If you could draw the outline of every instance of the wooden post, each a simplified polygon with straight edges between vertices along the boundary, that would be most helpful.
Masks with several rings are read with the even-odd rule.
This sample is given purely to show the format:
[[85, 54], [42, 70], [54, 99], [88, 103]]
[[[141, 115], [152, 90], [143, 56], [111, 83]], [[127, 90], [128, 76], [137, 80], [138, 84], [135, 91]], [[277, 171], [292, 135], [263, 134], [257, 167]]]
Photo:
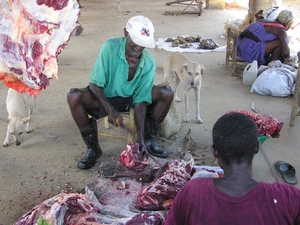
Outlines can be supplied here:
[[243, 22], [243, 26], [244, 28], [248, 26], [251, 23], [256, 21], [255, 16], [255, 15], [259, 10], [263, 10], [268, 9], [274, 7], [280, 7], [281, 5], [282, 0], [249, 0], [248, 5], [248, 14], [247, 14], [245, 19]]
[[106, 129], [110, 128], [110, 123], [108, 121], [108, 116], [105, 116], [104, 118], [104, 122], [105, 128], [108, 128]]
[[299, 105], [300, 101], [300, 67], [298, 67], [297, 77], [296, 80], [295, 89], [292, 102], [292, 107], [290, 119], [290, 126], [293, 127], [294, 127], [295, 123], [295, 118], [298, 112]]
[[255, 13], [254, 11], [256, 0], [249, 0], [249, 5], [248, 14], [250, 19], [249, 23], [251, 23], [255, 21]]

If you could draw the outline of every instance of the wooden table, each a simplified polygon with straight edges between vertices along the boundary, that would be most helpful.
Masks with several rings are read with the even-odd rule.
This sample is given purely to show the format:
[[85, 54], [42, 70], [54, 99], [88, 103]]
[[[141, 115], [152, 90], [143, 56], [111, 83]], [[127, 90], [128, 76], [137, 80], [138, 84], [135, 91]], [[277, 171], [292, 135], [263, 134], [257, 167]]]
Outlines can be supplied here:
[[[179, 0], [175, 0], [177, 1], [167, 2], [166, 5], [178, 4], [185, 5], [187, 6], [181, 11], [177, 12], [169, 12], [167, 11], [163, 14], [178, 14], [176, 15], [185, 14], [198, 14], [199, 17], [202, 14], [203, 10], [202, 11], [203, 0], [195, 0], [189, 1]], [[194, 11], [187, 11], [187, 8], [191, 6], [196, 6], [196, 10]], [[208, 0], [206, 0], [206, 8], [208, 8]]]

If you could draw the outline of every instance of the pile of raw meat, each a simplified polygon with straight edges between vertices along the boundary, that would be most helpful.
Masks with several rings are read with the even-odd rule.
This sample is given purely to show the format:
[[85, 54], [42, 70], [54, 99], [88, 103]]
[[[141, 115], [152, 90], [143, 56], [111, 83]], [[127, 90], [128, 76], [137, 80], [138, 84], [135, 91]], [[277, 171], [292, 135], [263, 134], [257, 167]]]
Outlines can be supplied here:
[[139, 154], [139, 145], [138, 143], [130, 142], [126, 145], [126, 148], [121, 154], [118, 159], [119, 161], [126, 169], [137, 172], [142, 172], [149, 163], [147, 159], [144, 155]]
[[191, 178], [191, 174], [194, 163], [193, 158], [188, 162], [181, 160], [175, 160], [166, 164], [163, 169], [165, 171], [159, 177], [148, 185], [144, 186], [140, 194], [138, 195], [137, 200], [136, 207], [141, 210], [163, 210], [170, 209], [172, 205], [173, 201], [177, 194], [180, 190]]
[[266, 136], [274, 138], [279, 138], [280, 134], [280, 132], [283, 126], [283, 122], [278, 121], [277, 119], [270, 115], [261, 115], [244, 110], [235, 110], [233, 111], [228, 111], [227, 113], [235, 112], [242, 113], [250, 117], [256, 124], [259, 132], [259, 136]]
[[73, 31], [79, 25], [77, 22], [79, 14], [79, 3], [75, 0], [55, 0], [51, 1], [43, 0], [12, 0], [10, 1], [4, 0], [0, 2], [0, 78], [7, 87], [11, 87], [19, 92], [28, 92], [36, 97], [41, 90], [46, 88], [50, 83], [49, 79], [54, 77], [57, 78], [58, 65], [57, 64], [57, 57], [66, 46]]
[[147, 224], [162, 225], [165, 219], [165, 215], [160, 212], [136, 212], [130, 211], [129, 207], [128, 207], [138, 194], [137, 192], [141, 187], [141, 183], [131, 180], [126, 180], [127, 184], [123, 190], [117, 190], [116, 185], [121, 181], [113, 181], [109, 179], [102, 179], [100, 178], [92, 184], [93, 191], [86, 187], [86, 194], [70, 193], [61, 193], [39, 204], [33, 208], [16, 221], [13, 225], [21, 225], [28, 224], [35, 225], [58, 224], [87, 225], [142, 225]]
[[125, 225], [142, 225], [146, 224], [157, 225], [162, 225], [164, 222], [164, 220], [159, 213], [150, 213], [145, 212], [138, 214], [135, 216], [129, 221], [127, 221]]
[[[137, 181], [130, 178], [108, 179], [100, 177], [90, 184], [86, 186], [85, 194], [71, 193], [62, 193], [39, 204], [32, 209], [15, 222], [15, 225], [28, 224], [38, 225], [39, 224], [70, 224], [74, 225], [85, 224], [99, 224], [139, 225], [147, 224], [160, 225], [164, 224], [166, 211], [171, 208], [174, 199], [180, 190], [191, 178], [193, 172], [195, 172], [193, 159], [187, 162], [183, 160], [172, 160], [165, 164], [161, 169], [161, 171], [152, 182], [148, 184]], [[138, 173], [143, 171], [144, 167], [149, 165], [149, 161], [143, 156], [139, 154], [139, 144], [131, 142], [126, 145], [126, 149], [122, 152], [119, 158], [119, 162], [128, 169]]]
[[98, 212], [99, 210], [92, 202], [92, 198], [95, 198], [84, 194], [70, 193], [71, 194], [62, 193], [38, 205], [24, 215], [18, 220], [13, 225], [34, 224], [78, 224], [74, 222], [82, 217], [87, 217], [92, 215]]
[[[170, 208], [175, 197], [179, 191], [191, 178], [192, 169], [194, 164], [194, 160], [192, 159], [187, 162], [183, 160], [176, 160], [169, 162], [164, 165], [160, 174], [156, 176], [156, 179], [147, 185], [143, 187], [141, 193], [137, 197], [136, 207], [140, 210], [165, 210]], [[131, 142], [127, 144], [127, 145], [125, 150], [120, 154], [119, 161], [126, 169], [134, 171], [137, 173], [143, 171], [149, 164], [147, 159], [139, 154], [139, 144]]]

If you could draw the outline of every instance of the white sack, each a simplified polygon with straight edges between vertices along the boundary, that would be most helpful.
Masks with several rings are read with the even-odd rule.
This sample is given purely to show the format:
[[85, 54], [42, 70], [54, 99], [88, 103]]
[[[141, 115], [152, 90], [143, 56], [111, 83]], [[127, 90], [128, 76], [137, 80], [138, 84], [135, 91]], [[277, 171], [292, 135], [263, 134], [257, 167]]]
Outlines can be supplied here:
[[277, 97], [286, 97], [294, 93], [295, 85], [297, 74], [297, 70], [290, 66], [280, 63], [276, 60], [269, 63], [268, 67], [264, 66], [263, 69], [259, 68], [260, 75], [257, 77], [252, 86], [250, 92], [255, 92], [262, 95], [271, 95]]

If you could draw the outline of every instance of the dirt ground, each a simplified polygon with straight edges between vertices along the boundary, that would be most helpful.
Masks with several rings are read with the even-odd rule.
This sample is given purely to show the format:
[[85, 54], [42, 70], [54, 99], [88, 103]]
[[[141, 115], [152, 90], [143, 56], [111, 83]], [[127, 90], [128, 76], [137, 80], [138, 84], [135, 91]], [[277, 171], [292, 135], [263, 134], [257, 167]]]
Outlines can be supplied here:
[[[222, 46], [226, 45], [226, 39], [221, 37], [224, 33], [224, 24], [228, 19], [245, 18], [246, 10], [229, 9], [225, 10], [206, 8], [201, 16], [194, 14], [185, 14], [177, 16], [163, 15], [163, 11], [182, 10], [184, 6], [173, 5], [168, 7], [164, 4], [168, 1], [156, 0], [149, 1], [141, 0], [124, 0], [120, 1], [100, 0], [81, 1], [83, 7], [79, 21], [84, 29], [80, 36], [72, 35], [68, 45], [59, 57], [59, 80], [51, 80], [51, 85], [41, 92], [36, 99], [36, 106], [33, 117], [33, 132], [25, 135], [24, 142], [19, 146], [12, 145], [5, 148], [1, 145], [0, 149], [0, 188], [1, 192], [0, 201], [0, 224], [5, 225], [11, 224], [37, 204], [63, 191], [68, 192], [76, 192], [82, 190], [86, 184], [98, 178], [98, 169], [101, 162], [118, 157], [127, 144], [126, 140], [99, 136], [99, 141], [103, 151], [103, 155], [91, 170], [81, 170], [76, 167], [77, 161], [85, 152], [85, 147], [78, 130], [70, 114], [66, 99], [67, 90], [73, 87], [83, 87], [87, 85], [90, 73], [101, 46], [106, 39], [115, 36], [122, 36], [125, 23], [131, 16], [142, 14], [150, 18], [155, 26], [155, 38], [161, 38], [174, 37], [182, 35], [198, 35], [204, 38], [211, 38]], [[254, 101], [260, 114], [270, 114], [284, 123], [280, 138], [276, 139], [269, 139], [262, 145], [262, 149], [255, 158], [253, 167], [254, 171], [254, 176], [258, 179], [270, 182], [277, 180], [283, 182], [279, 174], [273, 172], [273, 163], [277, 160], [283, 160], [293, 165], [300, 172], [299, 158], [300, 134], [300, 118], [296, 118], [295, 128], [289, 126], [292, 99], [263, 96], [249, 92], [250, 87], [243, 85], [241, 80], [236, 77], [231, 77], [229, 71], [224, 67], [225, 57], [225, 52], [209, 52], [207, 53], [185, 53], [188, 57], [204, 65], [206, 69], [203, 79], [201, 94], [201, 118], [205, 120], [203, 124], [197, 124], [194, 119], [194, 99], [192, 91], [190, 95], [191, 123], [182, 123], [180, 131], [174, 136], [179, 139], [184, 136], [190, 127], [192, 136], [201, 143], [208, 146], [205, 153], [206, 157], [211, 157], [210, 151], [212, 126], [217, 119], [228, 110], [250, 110], [250, 104]], [[156, 84], [161, 83], [163, 79], [162, 67], [163, 61], [169, 53], [165, 50], [149, 49], [150, 53], [154, 56], [157, 64]], [[1, 82], [0, 87], [0, 117], [7, 117], [5, 102], [7, 89]], [[98, 121], [99, 132], [106, 132], [126, 138], [126, 134], [116, 128], [105, 129], [103, 121]], [[292, 6], [296, 14], [299, 15], [299, 5], [295, 0], [283, 1], [285, 5]], [[5, 140], [6, 125], [1, 122], [0, 131], [0, 140]], [[183, 118], [184, 103], [176, 103]], [[183, 100], [183, 89], [180, 85], [180, 96]], [[300, 182], [299, 172], [296, 176]]]

